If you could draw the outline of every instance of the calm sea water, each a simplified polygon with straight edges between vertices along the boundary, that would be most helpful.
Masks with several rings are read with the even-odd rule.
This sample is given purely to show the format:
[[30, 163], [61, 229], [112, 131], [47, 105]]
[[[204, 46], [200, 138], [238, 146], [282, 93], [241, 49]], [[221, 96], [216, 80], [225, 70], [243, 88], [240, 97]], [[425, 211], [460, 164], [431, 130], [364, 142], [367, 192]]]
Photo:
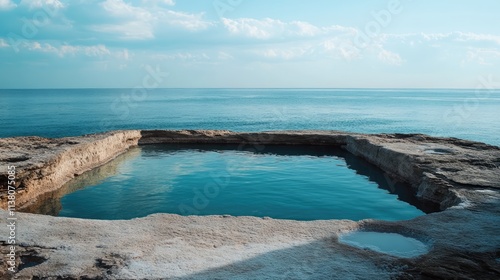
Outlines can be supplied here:
[[327, 129], [369, 133], [423, 133], [438, 136], [451, 136], [500, 145], [500, 127], [498, 120], [500, 109], [500, 91], [448, 90], [381, 90], [347, 89], [159, 89], [142, 92], [129, 89], [60, 89], [54, 90], [0, 90], [0, 137], [34, 135], [50, 137], [73, 136], [116, 129], [225, 129], [237, 131], [249, 131], [311, 129]]
[[80, 176], [53, 193], [49, 193], [28, 211], [38, 213], [73, 217], [99, 219], [127, 219], [146, 216], [153, 213], [174, 213], [184, 215], [222, 215], [270, 217], [284, 219], [308, 220], [327, 219], [348, 219], [357, 220], [369, 218], [388, 220], [410, 219], [435, 210], [430, 205], [425, 205], [413, 198], [408, 186], [400, 184], [393, 186], [387, 181], [379, 169], [341, 150], [323, 147], [265, 147], [264, 151], [258, 153], [238, 150], [236, 146], [204, 145], [156, 145], [136, 147], [108, 164]]

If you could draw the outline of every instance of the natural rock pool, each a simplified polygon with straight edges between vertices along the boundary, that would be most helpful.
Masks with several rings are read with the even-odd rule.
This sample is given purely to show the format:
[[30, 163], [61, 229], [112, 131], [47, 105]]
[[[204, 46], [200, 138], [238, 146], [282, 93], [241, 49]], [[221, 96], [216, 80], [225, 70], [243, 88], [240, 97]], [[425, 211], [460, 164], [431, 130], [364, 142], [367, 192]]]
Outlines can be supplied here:
[[416, 199], [407, 185], [395, 182], [379, 169], [338, 148], [322, 146], [267, 146], [257, 147], [260, 151], [248, 151], [239, 149], [234, 145], [171, 145], [146, 145], [133, 148], [107, 164], [78, 176], [56, 191], [44, 195], [34, 204], [24, 210], [30, 212], [60, 216], [99, 219], [130, 219], [156, 213], [171, 213], [185, 215], [221, 215], [271, 217], [281, 219], [308, 220], [331, 219], [344, 219], [359, 220], [369, 218], [387, 220], [401, 220], [410, 219], [438, 209], [433, 206], [424, 204]]

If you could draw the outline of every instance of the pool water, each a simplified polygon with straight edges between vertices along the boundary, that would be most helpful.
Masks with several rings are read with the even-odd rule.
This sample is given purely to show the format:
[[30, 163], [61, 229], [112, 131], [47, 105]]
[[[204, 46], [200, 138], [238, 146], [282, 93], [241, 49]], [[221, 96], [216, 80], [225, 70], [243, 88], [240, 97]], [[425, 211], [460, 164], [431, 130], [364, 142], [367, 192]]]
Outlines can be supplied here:
[[55, 192], [47, 194], [40, 201], [25, 211], [61, 216], [96, 219], [130, 219], [156, 213], [170, 213], [184, 215], [223, 215], [269, 217], [280, 219], [308, 220], [331, 219], [344, 219], [359, 220], [364, 219], [401, 220], [410, 219], [437, 210], [434, 205], [427, 205], [415, 199], [408, 186], [392, 181], [379, 169], [337, 148], [330, 147], [290, 146], [258, 146], [251, 150], [242, 150], [232, 145], [146, 145], [134, 148], [107, 164], [77, 177]]
[[343, 235], [339, 237], [339, 242], [362, 249], [366, 249], [403, 258], [411, 258], [426, 254], [429, 250], [428, 246], [419, 240], [396, 233], [370, 232], [356, 231]]

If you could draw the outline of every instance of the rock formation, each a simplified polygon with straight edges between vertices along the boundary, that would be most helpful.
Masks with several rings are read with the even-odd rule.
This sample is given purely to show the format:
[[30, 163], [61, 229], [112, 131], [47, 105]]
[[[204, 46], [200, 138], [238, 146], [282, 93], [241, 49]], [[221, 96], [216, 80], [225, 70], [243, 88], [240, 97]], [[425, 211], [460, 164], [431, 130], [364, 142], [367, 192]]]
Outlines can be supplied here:
[[[21, 213], [17, 213], [17, 276], [29, 279], [33, 277], [64, 278], [93, 278], [130, 279], [168, 277], [176, 279], [291, 278], [299, 279], [340, 277], [421, 279], [446, 278], [469, 278], [496, 279], [500, 277], [500, 203], [500, 148], [481, 143], [451, 138], [438, 138], [417, 134], [360, 134], [331, 131], [299, 131], [244, 133], [225, 131], [115, 131], [107, 133], [57, 139], [33, 137], [0, 138], [0, 162], [1, 208], [7, 209], [7, 168], [11, 165], [16, 166], [16, 209], [29, 206], [45, 193], [56, 190], [73, 177], [109, 161], [133, 146], [157, 143], [202, 143], [237, 144], [239, 148], [260, 150], [264, 145], [323, 145], [338, 146], [378, 166], [392, 178], [410, 183], [419, 199], [440, 204], [442, 211], [407, 221], [390, 222], [371, 220], [357, 222], [345, 220], [313, 221], [305, 222], [244, 217], [213, 216], [203, 217], [161, 214], [125, 221], [99, 221], [56, 217]], [[357, 229], [400, 233], [426, 242], [431, 248], [428, 254], [412, 259], [401, 259], [367, 250], [358, 249], [338, 243], [339, 234]], [[0, 227], [2, 254], [7, 254], [8, 227]], [[0, 266], [7, 268], [5, 258]], [[7, 211], [1, 210], [2, 216], [7, 217]], [[3, 277], [10, 277], [7, 271]]]

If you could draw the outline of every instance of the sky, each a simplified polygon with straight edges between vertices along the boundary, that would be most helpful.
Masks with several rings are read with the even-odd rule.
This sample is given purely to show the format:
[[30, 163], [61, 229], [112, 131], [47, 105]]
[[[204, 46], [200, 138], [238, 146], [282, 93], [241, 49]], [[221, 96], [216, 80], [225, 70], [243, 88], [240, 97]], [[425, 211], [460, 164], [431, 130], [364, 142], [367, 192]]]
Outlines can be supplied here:
[[485, 80], [500, 81], [500, 0], [467, 1], [463, 0], [369, 0], [352, 1], [322, 0], [311, 1], [297, 0], [104, 0], [30, 0], [0, 0], [0, 88], [132, 88], [136, 87], [189, 88], [402, 88], [476, 88]]

